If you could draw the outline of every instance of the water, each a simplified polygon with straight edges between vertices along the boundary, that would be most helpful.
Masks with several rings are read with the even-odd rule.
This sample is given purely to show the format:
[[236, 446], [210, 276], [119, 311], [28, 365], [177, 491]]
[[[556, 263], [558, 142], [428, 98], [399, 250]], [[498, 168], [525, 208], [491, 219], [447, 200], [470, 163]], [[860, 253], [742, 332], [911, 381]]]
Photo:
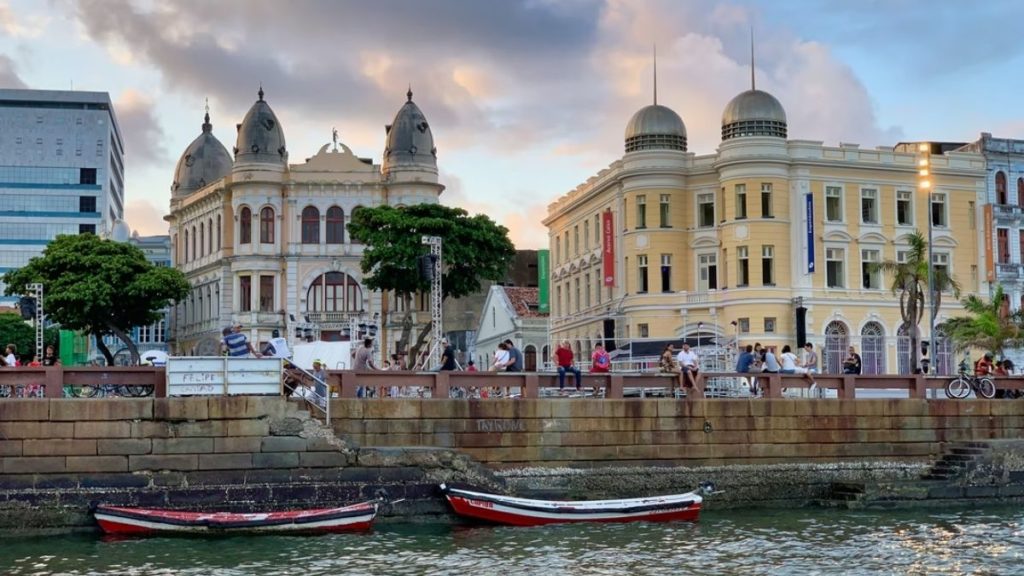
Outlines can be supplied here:
[[0, 543], [0, 573], [15, 575], [302, 575], [372, 574], [391, 575], [437, 574], [454, 576], [551, 574], [594, 575], [633, 574], [797, 574], [860, 575], [893, 574], [947, 575], [960, 574], [995, 575], [1024, 574], [1024, 511], [1013, 507], [945, 512], [855, 512], [811, 509], [805, 510], [741, 512], [706, 512], [699, 524], [597, 524], [527, 528], [499, 527], [455, 527], [444, 525], [380, 525], [371, 532], [310, 537], [265, 537], [105, 539], [93, 534], [4, 538]]

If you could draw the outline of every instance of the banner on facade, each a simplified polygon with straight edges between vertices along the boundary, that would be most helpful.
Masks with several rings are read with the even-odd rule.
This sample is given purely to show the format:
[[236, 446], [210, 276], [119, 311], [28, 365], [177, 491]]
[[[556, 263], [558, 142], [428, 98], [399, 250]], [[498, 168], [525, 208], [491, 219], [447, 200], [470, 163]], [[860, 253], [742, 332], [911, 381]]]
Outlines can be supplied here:
[[606, 288], [615, 286], [615, 238], [613, 216], [611, 210], [606, 210], [602, 215], [603, 263], [603, 284]]
[[993, 250], [993, 235], [992, 231], [993, 215], [993, 208], [991, 204], [985, 204], [983, 207], [983, 218], [985, 261], [985, 267], [986, 277], [988, 282], [995, 282], [995, 276]]
[[549, 249], [538, 250], [538, 311], [543, 314], [550, 313], [549, 302], [549, 279], [550, 275], [549, 264]]
[[806, 233], [807, 255], [807, 273], [811, 274], [815, 273], [815, 254], [814, 231], [814, 216], [813, 195], [809, 193], [805, 195], [806, 213]]

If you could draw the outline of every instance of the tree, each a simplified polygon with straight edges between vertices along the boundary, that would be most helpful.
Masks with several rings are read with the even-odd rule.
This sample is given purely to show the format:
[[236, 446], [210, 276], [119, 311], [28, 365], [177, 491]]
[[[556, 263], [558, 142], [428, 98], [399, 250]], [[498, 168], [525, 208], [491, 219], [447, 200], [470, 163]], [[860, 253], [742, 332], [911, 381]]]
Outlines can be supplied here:
[[[919, 364], [920, 345], [921, 337], [919, 325], [926, 309], [925, 301], [928, 290], [928, 280], [930, 264], [928, 260], [928, 242], [920, 232], [916, 230], [909, 236], [909, 248], [904, 262], [887, 260], [872, 267], [892, 277], [891, 292], [899, 295], [901, 319], [909, 331], [910, 340], [909, 365], [913, 371]], [[934, 321], [941, 306], [943, 291], [952, 291], [954, 297], [959, 298], [960, 292], [960, 284], [944, 270], [933, 268], [933, 277], [935, 285], [935, 297], [929, 304], [931, 317]], [[935, 335], [931, 335], [932, 343], [931, 349], [935, 349]]]
[[975, 295], [970, 295], [960, 301], [970, 316], [958, 317], [947, 320], [941, 324], [942, 331], [952, 339], [958, 352], [974, 348], [986, 351], [990, 351], [1000, 357], [1007, 346], [1019, 345], [1021, 341], [1021, 333], [1017, 318], [1010, 314], [1001, 284], [990, 301], [986, 302]]
[[[485, 215], [470, 216], [465, 210], [436, 204], [420, 204], [401, 207], [382, 206], [354, 211], [349, 229], [352, 238], [366, 245], [361, 263], [365, 283], [370, 289], [392, 291], [399, 297], [408, 300], [417, 292], [430, 292], [430, 283], [418, 275], [417, 258], [427, 252], [427, 247], [420, 242], [423, 235], [442, 237], [442, 298], [458, 298], [480, 290], [482, 280], [496, 281], [503, 278], [515, 253], [515, 247], [508, 238], [508, 230]], [[426, 323], [407, 357], [411, 366], [432, 328], [432, 323]], [[400, 351], [408, 346], [413, 326], [410, 312], [406, 312], [402, 322], [402, 334], [398, 344]]]
[[[35, 352], [35, 330], [31, 322], [23, 319], [19, 313], [0, 313], [0, 349], [7, 345], [12, 343], [16, 345], [19, 357]], [[54, 328], [44, 330], [44, 346], [49, 345], [58, 346], [59, 331]]]
[[179, 270], [156, 266], [147, 261], [142, 251], [129, 244], [102, 239], [93, 234], [60, 235], [47, 246], [42, 255], [31, 259], [26, 266], [7, 272], [3, 278], [8, 296], [25, 293], [30, 283], [42, 283], [44, 287], [44, 309], [48, 319], [58, 323], [65, 329], [80, 330], [94, 337], [101, 352], [109, 365], [113, 365], [113, 355], [101, 339], [107, 335], [114, 335], [122, 341], [130, 352], [133, 365], [139, 362], [139, 353], [129, 334], [132, 327], [154, 323], [162, 317], [161, 311], [171, 303], [186, 296], [190, 288], [187, 280]]

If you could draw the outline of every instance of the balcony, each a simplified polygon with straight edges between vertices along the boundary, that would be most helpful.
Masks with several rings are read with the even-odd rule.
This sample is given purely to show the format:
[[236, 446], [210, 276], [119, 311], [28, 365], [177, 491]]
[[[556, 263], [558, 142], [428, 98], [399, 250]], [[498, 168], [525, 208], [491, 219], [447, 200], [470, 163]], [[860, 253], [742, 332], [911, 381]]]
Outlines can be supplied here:
[[993, 216], [998, 221], [1019, 221], [1024, 213], [1019, 205], [993, 204]]
[[1021, 264], [1009, 263], [997, 263], [996, 268], [997, 278], [1000, 280], [1018, 280], [1021, 276], [1022, 267]]
[[323, 328], [328, 327], [348, 327], [353, 320], [359, 321], [361, 316], [365, 316], [365, 314], [360, 314], [359, 312], [351, 311], [340, 312], [336, 311], [329, 312], [325, 311], [306, 311], [300, 319], [319, 325]]

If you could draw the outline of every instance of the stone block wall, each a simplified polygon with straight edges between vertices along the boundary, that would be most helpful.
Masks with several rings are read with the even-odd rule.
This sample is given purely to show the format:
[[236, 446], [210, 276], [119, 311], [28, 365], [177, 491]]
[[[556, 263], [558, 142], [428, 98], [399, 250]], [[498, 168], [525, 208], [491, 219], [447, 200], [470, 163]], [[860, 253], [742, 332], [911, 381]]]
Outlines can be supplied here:
[[444, 400], [338, 400], [332, 406], [334, 428], [343, 439], [362, 446], [434, 446], [458, 449], [495, 468], [619, 465], [759, 465], [763, 464], [868, 461], [926, 462], [938, 456], [943, 442], [1021, 437], [1024, 426], [1024, 402], [899, 399], [861, 400], [777, 399], [736, 399], [684, 401], [668, 399]]

